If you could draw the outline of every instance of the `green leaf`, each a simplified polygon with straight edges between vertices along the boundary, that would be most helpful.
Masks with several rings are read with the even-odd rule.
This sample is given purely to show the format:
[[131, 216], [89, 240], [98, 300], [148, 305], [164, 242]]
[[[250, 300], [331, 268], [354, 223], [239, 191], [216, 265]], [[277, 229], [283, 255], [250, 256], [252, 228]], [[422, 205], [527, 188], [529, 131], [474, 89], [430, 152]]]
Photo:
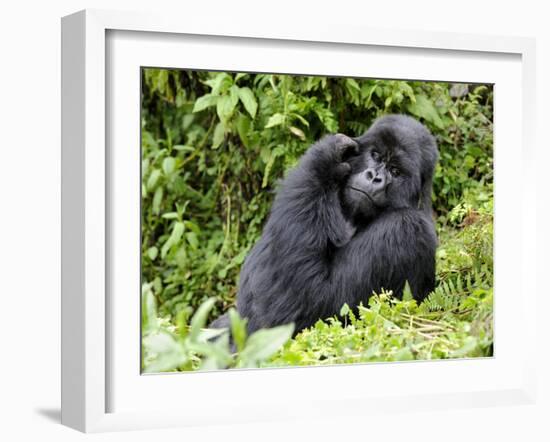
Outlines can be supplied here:
[[154, 169], [149, 177], [147, 181], [147, 185], [146, 186], [149, 191], [154, 189], [157, 184], [159, 179], [161, 175], [161, 171], [158, 169]]
[[401, 89], [405, 95], [407, 95], [412, 102], [415, 103], [416, 99], [413, 88], [406, 82], [404, 81], [400, 81], [402, 82], [399, 82]]
[[196, 233], [191, 231], [192, 232], [187, 232], [186, 235], [185, 235], [188, 242], [191, 246], [193, 250], [197, 250], [199, 245], [198, 239]]
[[247, 332], [247, 320], [244, 318], [240, 318], [240, 317], [236, 310], [233, 307], [228, 313], [230, 321], [231, 331], [232, 336], [238, 351], [239, 352], [243, 351], [246, 342]]
[[328, 131], [333, 133], [338, 131], [338, 124], [331, 110], [327, 108], [321, 107], [316, 107], [315, 112]]
[[246, 77], [249, 75], [246, 73], [238, 73], [235, 77], [234, 81], [236, 82], [242, 78]]
[[418, 117], [423, 118], [428, 122], [432, 123], [440, 129], [444, 129], [444, 125], [437, 110], [430, 100], [424, 95], [420, 95], [416, 97], [416, 102], [408, 104], [407, 108], [409, 112]]
[[147, 255], [151, 261], [154, 261], [158, 255], [158, 248], [154, 246], [152, 246], [146, 251]]
[[291, 126], [289, 129], [291, 133], [303, 141], [306, 139], [304, 132], [300, 129], [294, 126]]
[[225, 92], [231, 85], [233, 81], [230, 75], [224, 72], [216, 73], [215, 77], [204, 82], [212, 88], [211, 93], [213, 95], [219, 95]]
[[239, 87], [235, 85], [231, 86], [231, 87], [229, 91], [230, 94], [229, 94], [231, 101], [232, 108], [235, 108], [238, 103], [239, 99]]
[[217, 104], [219, 97], [214, 95], [208, 94], [205, 95], [200, 97], [195, 101], [195, 103], [192, 112], [194, 113], [199, 112], [209, 107], [214, 106]]
[[[183, 116], [182, 121], [182, 128], [185, 132], [189, 128], [195, 119], [195, 115], [191, 114], [187, 114]], [[182, 107], [183, 103], [178, 106], [178, 107]]]
[[157, 325], [157, 313], [155, 296], [154, 296], [151, 283], [147, 283], [142, 285], [142, 329], [144, 334], [156, 329]]
[[161, 372], [173, 370], [187, 362], [187, 358], [181, 346], [171, 334], [163, 332], [146, 335], [142, 341], [146, 353], [152, 357], [152, 361], [144, 367], [144, 371], [149, 373], [156, 372]]
[[189, 331], [188, 338], [191, 342], [196, 341], [199, 336], [201, 329], [205, 327], [208, 316], [213, 307], [215, 303], [215, 298], [209, 298], [199, 306], [192, 318]]
[[402, 361], [413, 360], [414, 356], [409, 348], [405, 347], [398, 350], [395, 355], [395, 360], [398, 361]]
[[207, 343], [212, 340], [219, 337], [220, 336], [228, 333], [228, 330], [224, 328], [219, 329], [205, 328], [206, 329], [201, 329], [201, 331], [197, 339], [198, 342]]
[[237, 131], [242, 142], [245, 147], [249, 147], [249, 140], [248, 136], [250, 131], [251, 123], [250, 119], [245, 115], [240, 114], [237, 123]]
[[223, 369], [227, 368], [233, 359], [229, 350], [229, 336], [227, 332], [217, 337], [214, 342], [197, 341], [189, 343], [189, 349], [204, 356], [199, 369], [202, 370], [210, 370]]
[[171, 248], [173, 246], [179, 243], [184, 231], [184, 224], [181, 222], [175, 222], [170, 236], [163, 246], [161, 250], [161, 256], [163, 260]]
[[178, 338], [183, 339], [188, 335], [188, 329], [187, 325], [190, 314], [192, 309], [188, 305], [188, 307], [182, 309], [177, 313], [176, 318], [176, 324], [178, 332]]
[[200, 227], [195, 223], [191, 221], [187, 220], [183, 222], [186, 228], [192, 231], [197, 235], [200, 235], [201, 231]]
[[245, 108], [252, 118], [254, 118], [256, 114], [258, 106], [255, 96], [251, 89], [247, 87], [239, 88], [238, 93], [239, 97]]
[[[378, 86], [378, 83], [375, 83], [374, 85], [370, 87], [370, 88], [366, 94], [366, 98], [364, 107], [367, 109], [370, 107], [372, 101], [372, 97], [373, 93], [377, 90]], [[365, 84], [364, 88], [366, 86]]]
[[160, 208], [164, 194], [164, 188], [160, 185], [155, 191], [153, 198], [152, 205], [152, 210], [153, 214], [158, 215], [159, 215], [160, 211]]
[[346, 78], [346, 80], [345, 80], [347, 85], [350, 89], [354, 89], [358, 91], [362, 90], [361, 89], [359, 85], [355, 79], [351, 78]]
[[214, 130], [213, 138], [212, 143], [212, 149], [216, 149], [220, 147], [220, 146], [223, 142], [225, 137], [225, 128], [224, 123], [220, 121], [216, 126]]
[[266, 187], [268, 183], [271, 170], [274, 164], [276, 158], [284, 154], [285, 150], [284, 146], [278, 146], [270, 152], [269, 157], [264, 170], [264, 175], [262, 181], [262, 188]]
[[461, 348], [451, 352], [449, 356], [452, 358], [460, 358], [470, 356], [473, 354], [477, 347], [478, 343], [477, 339], [472, 336], [468, 336]]
[[162, 167], [165, 174], [165, 175], [169, 175], [170, 174], [175, 170], [176, 162], [175, 158], [173, 157], [166, 157], [163, 161]]
[[290, 324], [279, 326], [269, 329], [262, 329], [257, 331], [250, 336], [246, 342], [245, 347], [239, 356], [239, 365], [246, 367], [256, 367], [261, 362], [269, 358], [283, 346], [292, 336], [294, 329], [294, 324]]
[[291, 116], [297, 119], [303, 124], [307, 127], [309, 127], [309, 122], [303, 117], [300, 114], [296, 113], [292, 113]]
[[196, 149], [194, 147], [187, 145], [174, 145], [173, 148], [174, 150], [188, 152], [192, 152]]
[[285, 115], [279, 113], [275, 113], [269, 118], [265, 128], [269, 128], [284, 124], [285, 119]]
[[232, 114], [236, 105], [235, 101], [228, 95], [224, 95], [219, 98], [216, 108], [218, 116], [221, 122], [225, 123], [228, 121]]
[[350, 311], [350, 309], [347, 303], [344, 303], [340, 310], [340, 316], [344, 317], [348, 315]]
[[402, 301], [409, 301], [413, 299], [413, 295], [408, 281], [406, 281], [403, 291]]

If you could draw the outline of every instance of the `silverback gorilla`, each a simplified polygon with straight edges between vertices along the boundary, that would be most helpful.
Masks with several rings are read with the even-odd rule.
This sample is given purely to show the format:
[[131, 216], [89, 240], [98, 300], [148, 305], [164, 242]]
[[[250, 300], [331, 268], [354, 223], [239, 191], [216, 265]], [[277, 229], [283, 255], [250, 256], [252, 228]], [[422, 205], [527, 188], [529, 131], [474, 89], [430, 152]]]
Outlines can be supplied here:
[[[437, 242], [431, 211], [432, 176], [438, 155], [435, 139], [424, 126], [412, 118], [401, 115], [388, 115], [377, 120], [365, 134], [355, 139], [341, 134], [327, 136], [310, 147], [298, 164], [281, 183], [262, 235], [247, 257], [241, 271], [237, 305], [238, 314], [248, 319], [249, 334], [258, 329], [294, 322], [296, 333], [322, 319], [337, 315], [345, 302], [351, 307], [366, 303], [371, 294], [386, 289], [400, 297], [408, 280], [414, 299], [421, 300], [435, 287], [435, 253]], [[229, 320], [225, 314], [210, 325], [215, 328], [229, 327]]]

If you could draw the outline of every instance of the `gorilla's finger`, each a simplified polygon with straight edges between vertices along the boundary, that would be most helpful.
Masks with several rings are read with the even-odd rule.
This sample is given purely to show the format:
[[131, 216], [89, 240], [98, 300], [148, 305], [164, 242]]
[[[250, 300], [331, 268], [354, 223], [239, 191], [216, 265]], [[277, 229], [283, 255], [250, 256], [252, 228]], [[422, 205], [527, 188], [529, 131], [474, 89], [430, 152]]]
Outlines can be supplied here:
[[339, 150], [342, 159], [359, 154], [359, 144], [355, 140], [351, 138], [346, 135], [339, 133], [335, 135], [336, 141], [336, 146]]
[[340, 181], [347, 177], [351, 172], [351, 167], [349, 163], [343, 162], [342, 162], [335, 167], [334, 172], [334, 176], [337, 181]]

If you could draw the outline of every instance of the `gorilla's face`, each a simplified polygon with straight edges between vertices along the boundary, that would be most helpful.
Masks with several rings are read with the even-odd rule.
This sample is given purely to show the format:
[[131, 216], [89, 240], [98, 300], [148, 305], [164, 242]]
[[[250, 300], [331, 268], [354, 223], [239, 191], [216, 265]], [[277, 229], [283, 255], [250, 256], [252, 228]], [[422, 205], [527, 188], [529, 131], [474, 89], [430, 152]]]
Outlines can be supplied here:
[[[353, 218], [370, 219], [385, 210], [403, 208], [420, 208], [425, 197], [429, 201], [431, 194], [431, 179], [437, 155], [437, 151], [434, 140], [425, 127], [413, 119], [403, 116], [388, 116], [379, 120], [362, 136], [354, 139], [359, 145], [359, 154], [346, 160], [351, 166], [351, 173], [343, 189], [343, 201]], [[427, 196], [422, 193], [429, 192]]]

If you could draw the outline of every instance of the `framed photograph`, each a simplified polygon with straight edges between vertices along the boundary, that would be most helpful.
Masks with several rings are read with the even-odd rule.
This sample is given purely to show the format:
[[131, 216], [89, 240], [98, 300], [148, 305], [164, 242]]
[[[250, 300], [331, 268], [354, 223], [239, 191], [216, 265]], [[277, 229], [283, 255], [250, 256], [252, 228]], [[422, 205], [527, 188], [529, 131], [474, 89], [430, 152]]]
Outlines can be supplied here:
[[259, 421], [409, 410], [532, 403], [535, 392], [532, 339], [536, 326], [526, 307], [535, 303], [536, 283], [525, 271], [535, 266], [536, 194], [523, 183], [537, 159], [533, 140], [534, 42], [528, 39], [333, 27], [323, 30], [310, 26], [288, 32], [262, 24], [238, 28], [199, 20], [183, 27], [173, 17], [85, 10], [62, 19], [62, 423], [85, 432]]

